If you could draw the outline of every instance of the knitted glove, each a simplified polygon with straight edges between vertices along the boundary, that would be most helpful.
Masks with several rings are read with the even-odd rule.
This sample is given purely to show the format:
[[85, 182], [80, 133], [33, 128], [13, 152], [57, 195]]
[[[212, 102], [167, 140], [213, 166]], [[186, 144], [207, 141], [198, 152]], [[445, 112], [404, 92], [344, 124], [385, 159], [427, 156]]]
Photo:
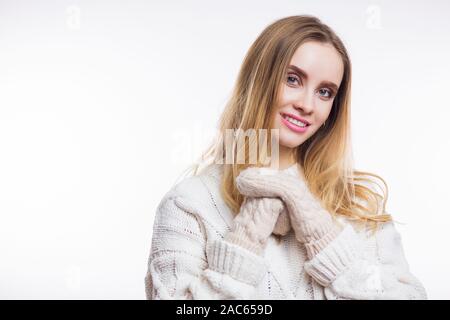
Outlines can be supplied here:
[[275, 226], [280, 213], [283, 209], [283, 204], [281, 200], [277, 198], [259, 198], [247, 197], [242, 204], [239, 214], [234, 218], [232, 230], [226, 234], [225, 239], [227, 241], [241, 246], [261, 256], [264, 247]]
[[333, 220], [331, 214], [321, 206], [320, 202], [310, 191], [303, 177], [290, 175], [284, 172], [273, 169], [252, 167], [243, 170], [237, 178], [237, 185], [241, 194], [250, 197], [278, 197], [282, 199], [289, 213], [290, 221], [298, 241], [305, 244], [309, 260], [321, 250], [338, 235], [341, 229]]

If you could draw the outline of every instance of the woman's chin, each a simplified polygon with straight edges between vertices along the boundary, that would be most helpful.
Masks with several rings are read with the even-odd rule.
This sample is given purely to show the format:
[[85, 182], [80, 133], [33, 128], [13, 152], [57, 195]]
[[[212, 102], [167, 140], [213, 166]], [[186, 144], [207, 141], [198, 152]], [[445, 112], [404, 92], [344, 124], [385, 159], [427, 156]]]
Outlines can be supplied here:
[[300, 144], [301, 146], [302, 141], [299, 141], [299, 139], [295, 139], [295, 140], [290, 138], [286, 138], [280, 137], [280, 143], [279, 141], [280, 147], [281, 148], [292, 148], [290, 149], [297, 148]]

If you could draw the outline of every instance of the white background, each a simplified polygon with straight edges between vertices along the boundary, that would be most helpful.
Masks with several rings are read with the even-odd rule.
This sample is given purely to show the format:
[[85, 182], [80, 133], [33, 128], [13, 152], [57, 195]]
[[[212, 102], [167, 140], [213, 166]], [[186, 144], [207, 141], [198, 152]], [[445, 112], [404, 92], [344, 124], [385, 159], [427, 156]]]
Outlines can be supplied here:
[[450, 1], [250, 1], [0, 1], [0, 299], [144, 299], [144, 279], [151, 239], [154, 213], [159, 202], [188, 164], [196, 159], [211, 137], [247, 49], [265, 27], [279, 18], [300, 14], [316, 15], [335, 30], [347, 45], [353, 64], [352, 134], [357, 169], [375, 172], [385, 178], [389, 187], [388, 211], [405, 224], [398, 226], [412, 272], [424, 283], [430, 298], [450, 299], [450, 287], [447, 280], [450, 261], [447, 245], [450, 241], [449, 141]]

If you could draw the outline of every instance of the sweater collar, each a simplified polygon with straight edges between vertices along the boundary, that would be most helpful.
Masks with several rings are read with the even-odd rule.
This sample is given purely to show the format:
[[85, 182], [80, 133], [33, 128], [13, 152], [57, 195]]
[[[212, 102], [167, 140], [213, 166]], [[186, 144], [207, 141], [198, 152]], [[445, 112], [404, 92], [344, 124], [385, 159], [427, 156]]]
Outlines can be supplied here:
[[289, 174], [299, 177], [300, 175], [298, 165], [299, 164], [295, 163], [289, 167], [282, 170], [280, 171], [282, 171]]
[[[219, 178], [223, 172], [223, 165], [217, 164], [212, 164], [206, 168], [205, 171], [217, 178]], [[295, 163], [294, 164], [287, 168], [280, 170], [283, 172], [294, 175], [295, 176], [300, 176], [299, 172], [298, 165], [299, 164]]]

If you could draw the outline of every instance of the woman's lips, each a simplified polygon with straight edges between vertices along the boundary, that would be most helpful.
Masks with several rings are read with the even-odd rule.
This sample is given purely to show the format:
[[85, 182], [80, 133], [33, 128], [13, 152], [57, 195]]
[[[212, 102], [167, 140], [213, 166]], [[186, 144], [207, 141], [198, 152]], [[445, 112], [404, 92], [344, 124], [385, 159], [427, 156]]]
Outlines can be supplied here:
[[306, 132], [309, 126], [308, 124], [306, 127], [301, 127], [294, 124], [290, 122], [281, 114], [281, 120], [285, 125], [287, 127], [293, 131], [297, 133], [301, 133]]

